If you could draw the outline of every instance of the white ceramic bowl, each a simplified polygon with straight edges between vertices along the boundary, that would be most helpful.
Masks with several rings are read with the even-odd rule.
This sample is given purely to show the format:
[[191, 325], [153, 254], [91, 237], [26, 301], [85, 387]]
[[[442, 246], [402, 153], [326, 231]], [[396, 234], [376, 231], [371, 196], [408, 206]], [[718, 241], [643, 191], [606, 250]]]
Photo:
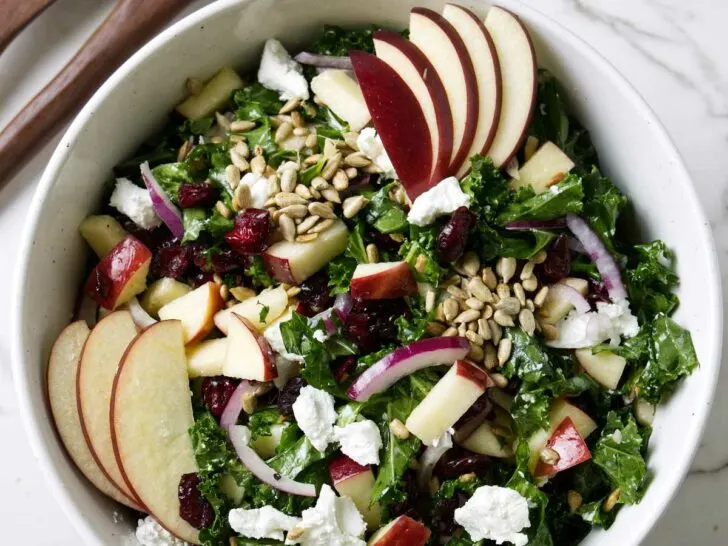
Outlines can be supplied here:
[[[442, 0], [221, 0], [193, 14], [161, 34], [125, 63], [96, 93], [70, 127], [50, 161], [34, 199], [24, 237], [13, 309], [12, 353], [16, 385], [22, 412], [34, 450], [50, 487], [87, 544], [121, 544], [133, 527], [114, 522], [114, 505], [93, 489], [73, 467], [55, 433], [45, 395], [45, 363], [54, 337], [70, 319], [74, 298], [82, 278], [87, 248], [76, 230], [81, 220], [99, 207], [103, 183], [110, 178], [112, 166], [126, 157], [163, 122], [168, 111], [181, 99], [186, 76], [209, 77], [219, 66], [231, 64], [245, 70], [256, 66], [264, 40], [275, 35], [293, 48], [306, 42], [324, 22], [352, 25], [376, 22], [396, 28], [405, 27], [410, 6], [420, 4], [440, 10]], [[607, 61], [578, 38], [540, 13], [514, 0], [498, 1], [519, 14], [532, 32], [541, 65], [550, 69], [563, 82], [576, 113], [591, 132], [605, 170], [634, 201], [644, 238], [662, 237], [677, 253], [681, 305], [675, 319], [691, 330], [701, 366], [658, 413], [648, 463], [654, 479], [641, 505], [624, 509], [609, 532], [593, 532], [583, 544], [591, 546], [639, 544], [672, 497], [687, 472], [711, 406], [719, 366], [722, 308], [718, 270], [710, 231], [680, 157], [649, 107]], [[464, 2], [482, 13], [484, 2]]]

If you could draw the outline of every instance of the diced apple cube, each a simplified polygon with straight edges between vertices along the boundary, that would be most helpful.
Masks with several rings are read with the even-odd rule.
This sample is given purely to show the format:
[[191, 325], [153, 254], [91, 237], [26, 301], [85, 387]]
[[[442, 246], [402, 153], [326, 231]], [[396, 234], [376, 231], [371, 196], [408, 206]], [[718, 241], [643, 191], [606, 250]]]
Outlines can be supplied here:
[[219, 286], [212, 282], [208, 282], [189, 293], [172, 301], [159, 310], [159, 316], [161, 320], [168, 320], [175, 319], [181, 321], [185, 337], [185, 344], [191, 344], [204, 339], [214, 326], [213, 316], [225, 305], [220, 295]]
[[223, 371], [223, 375], [247, 380], [262, 381], [270, 381], [278, 377], [275, 363], [275, 356], [267, 341], [248, 320], [234, 313], [230, 317], [228, 325], [228, 343]]
[[376, 532], [369, 540], [367, 546], [424, 546], [430, 538], [431, 531], [422, 523], [413, 519], [405, 515], [398, 517]]
[[498, 458], [507, 458], [513, 456], [512, 441], [500, 434], [496, 434], [497, 430], [493, 423], [485, 421], [469, 436], [459, 444], [467, 449], [475, 453], [486, 455]]
[[354, 298], [361, 299], [391, 299], [414, 295], [418, 293], [417, 283], [407, 262], [388, 262], [369, 264], [359, 264], [355, 270], [351, 282], [351, 293]]
[[626, 363], [626, 359], [609, 351], [604, 351], [594, 354], [590, 348], [575, 350], [575, 355], [577, 359], [586, 372], [596, 381], [603, 386], [609, 389], [616, 389], [622, 376]]
[[227, 338], [220, 338], [203, 341], [197, 344], [187, 347], [186, 352], [188, 368], [188, 373], [190, 378], [203, 377], [210, 377], [222, 375], [227, 349]]
[[83, 237], [95, 252], [100, 259], [106, 256], [119, 242], [125, 238], [128, 234], [114, 217], [107, 215], [94, 215], [86, 218], [79, 227], [79, 231]]
[[188, 119], [195, 120], [212, 114], [220, 108], [230, 99], [232, 92], [243, 87], [244, 83], [238, 75], [235, 70], [229, 67], [224, 67], [217, 72], [205, 85], [199, 94], [190, 96], [176, 108], [179, 113]]
[[558, 456], [556, 462], [548, 463], [543, 461], [539, 461], [535, 470], [534, 475], [538, 477], [551, 476], [591, 459], [591, 454], [583, 438], [579, 433], [571, 419], [567, 416], [555, 430], [553, 434], [545, 446]]
[[139, 300], [142, 307], [153, 317], [158, 317], [158, 313], [160, 309], [169, 303], [191, 292], [192, 288], [188, 285], [171, 278], [166, 277], [157, 280], [152, 283], [142, 295]]
[[559, 182], [574, 166], [573, 161], [557, 146], [553, 142], [547, 141], [535, 153], [518, 171], [518, 179], [513, 178], [508, 182], [513, 190], [530, 185], [536, 194], [544, 193], [553, 185]]
[[370, 530], [377, 528], [380, 524], [381, 518], [381, 508], [378, 503], [370, 504], [372, 491], [375, 481], [374, 475], [370, 466], [361, 466], [344, 454], [329, 462], [329, 472], [335, 489], [340, 495], [350, 497], [365, 520]]
[[333, 259], [344, 251], [348, 242], [349, 231], [343, 221], [338, 221], [333, 226], [321, 233], [316, 240], [309, 242], [296, 242], [282, 241], [272, 245], [268, 250], [264, 252], [263, 257], [267, 272], [274, 278], [280, 282], [294, 284], [299, 284], [318, 271]]
[[456, 423], [459, 419], [485, 391], [489, 387], [494, 384], [485, 371], [468, 361], [458, 360], [413, 411], [409, 416], [405, 424], [408, 430], [426, 444], [430, 444]]
[[371, 116], [358, 83], [344, 70], [326, 70], [312, 79], [311, 88], [317, 97], [339, 117], [349, 124], [352, 131], [359, 131], [369, 123]]
[[255, 326], [259, 331], [263, 330], [274, 322], [284, 313], [288, 306], [288, 296], [285, 289], [281, 286], [264, 290], [258, 296], [249, 298], [227, 309], [222, 310], [217, 313], [214, 318], [215, 326], [224, 333], [228, 335], [228, 324], [232, 313], [239, 315]]

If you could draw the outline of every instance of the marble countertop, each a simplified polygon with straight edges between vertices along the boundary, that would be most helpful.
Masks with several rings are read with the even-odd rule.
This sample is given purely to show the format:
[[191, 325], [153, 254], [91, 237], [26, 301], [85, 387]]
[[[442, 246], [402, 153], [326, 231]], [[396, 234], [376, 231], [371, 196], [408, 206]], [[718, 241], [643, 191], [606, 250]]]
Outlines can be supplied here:
[[[728, 272], [728, 57], [728, 39], [724, 26], [728, 18], [728, 1], [707, 0], [523, 0], [565, 25], [601, 52], [632, 82], [664, 123], [686, 161], [715, 234], [723, 276]], [[80, 540], [58, 504], [46, 488], [21, 425], [10, 370], [8, 336], [0, 337], [0, 434], [4, 447], [0, 453], [0, 465], [7, 470], [0, 474], [0, 519], [3, 523], [3, 543], [30, 546], [55, 546], [78, 545]], [[4, 125], [73, 54], [109, 10], [112, 0], [59, 0], [26, 30], [0, 57], [0, 126]], [[728, 413], [728, 374], [722, 374], [711, 419], [689, 476], [659, 524], [644, 543], [648, 546], [699, 544], [703, 546], [722, 546], [728, 543], [726, 492], [728, 488], [728, 440], [723, 419]], [[0, 194], [0, 243], [6, 264], [17, 263], [18, 233], [39, 178], [59, 137], [55, 138]], [[13, 269], [0, 269], [0, 315], [0, 331], [9, 331], [9, 314]], [[208, 3], [201, 0], [192, 8]]]

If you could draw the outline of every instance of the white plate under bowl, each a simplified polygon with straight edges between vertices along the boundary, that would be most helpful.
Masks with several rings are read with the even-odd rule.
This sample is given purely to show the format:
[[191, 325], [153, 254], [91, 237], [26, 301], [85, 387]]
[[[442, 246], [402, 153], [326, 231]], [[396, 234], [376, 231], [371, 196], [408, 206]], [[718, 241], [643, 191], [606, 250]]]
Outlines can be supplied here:
[[[76, 229], [83, 218], [99, 208], [103, 185], [111, 176], [111, 168], [162, 125], [169, 110], [182, 98], [185, 79], [191, 75], [207, 79], [221, 66], [231, 64], [244, 71], [256, 67], [264, 40], [275, 35], [293, 49], [307, 42], [325, 22], [354, 26], [374, 22], [394, 28], [405, 28], [410, 7], [419, 4], [439, 10], [443, 3], [436, 0], [221, 0], [193, 14], [159, 35], [129, 60], [99, 89], [67, 131], [48, 165], [34, 199], [24, 235], [13, 306], [12, 352], [14, 375], [23, 418], [36, 455], [54, 494], [87, 544], [122, 544], [134, 525], [115, 523], [115, 505], [96, 492], [73, 467], [56, 435], [46, 399], [45, 378], [46, 359], [55, 336], [70, 319], [76, 290], [81, 283], [87, 249]], [[710, 408], [718, 372], [721, 343], [722, 299], [711, 233], [681, 159], [652, 111], [608, 62], [581, 40], [542, 14], [514, 0], [498, 2], [521, 15], [533, 35], [541, 65], [551, 69], [564, 85], [574, 110], [590, 130], [605, 170], [633, 200], [644, 237], [664, 239], [677, 252], [681, 305], [675, 319], [691, 330], [701, 365], [657, 414], [648, 465], [655, 477], [641, 505], [623, 509], [609, 532], [594, 532], [584, 541], [585, 546], [636, 545], [641, 541], [663, 511], [684, 478], [697, 446]], [[482, 2], [463, 2], [483, 14], [487, 5]]]

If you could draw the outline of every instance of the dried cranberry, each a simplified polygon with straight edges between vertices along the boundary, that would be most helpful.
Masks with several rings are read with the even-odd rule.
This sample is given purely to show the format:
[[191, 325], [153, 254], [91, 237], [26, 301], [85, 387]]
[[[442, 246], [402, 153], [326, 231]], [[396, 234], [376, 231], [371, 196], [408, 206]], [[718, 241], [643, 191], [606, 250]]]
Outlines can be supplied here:
[[420, 493], [415, 472], [411, 470], [407, 470], [401, 479], [403, 498], [402, 502], [394, 502], [389, 506], [388, 515], [392, 519], [401, 515], [406, 515], [419, 520], [416, 507], [416, 500], [420, 497]]
[[303, 302], [299, 301], [296, 306], [295, 312], [299, 314], [309, 318], [315, 316], [316, 312], [312, 310], [308, 304]]
[[590, 278], [588, 280], [589, 288], [587, 298], [590, 304], [594, 307], [596, 303], [601, 302], [611, 302], [611, 298], [610, 298], [606, 287], [602, 281], [596, 281]]
[[202, 244], [192, 245], [192, 253], [194, 265], [203, 271], [211, 271], [218, 274], [225, 274], [242, 268], [244, 263], [243, 259], [229, 248], [215, 248], [211, 249]]
[[280, 391], [277, 403], [281, 415], [285, 416], [289, 418], [294, 418], [292, 407], [299, 395], [301, 389], [307, 384], [301, 377], [296, 377], [289, 380]]
[[170, 277], [176, 279], [181, 278], [187, 271], [191, 263], [190, 254], [190, 248], [175, 241], [172, 241], [167, 243], [155, 252], [151, 266], [152, 274], [157, 277]]
[[354, 195], [361, 193], [361, 190], [371, 185], [375, 179], [375, 175], [368, 173], [363, 173], [350, 181], [347, 188], [339, 192], [342, 200]]
[[213, 508], [202, 495], [198, 488], [201, 481], [199, 474], [194, 473], [183, 474], [180, 480], [178, 490], [178, 496], [180, 504], [180, 517], [186, 521], [196, 529], [203, 529], [209, 527], [214, 522], [214, 512]]
[[537, 276], [545, 283], [555, 283], [568, 276], [571, 268], [571, 252], [567, 235], [560, 235], [552, 244], [548, 250], [546, 260], [538, 267]]
[[219, 418], [222, 414], [234, 391], [239, 384], [239, 380], [222, 376], [206, 377], [201, 384], [201, 392], [203, 401], [213, 415]]
[[259, 253], [265, 250], [268, 246], [268, 239], [272, 231], [272, 225], [269, 212], [262, 209], [248, 208], [242, 212], [236, 217], [234, 228], [225, 235], [225, 239], [232, 249], [239, 254], [244, 254]]
[[210, 183], [204, 182], [202, 183], [185, 183], [181, 184], [178, 193], [178, 200], [180, 208], [205, 207], [210, 207], [214, 206], [218, 199], [219, 195], [219, 191]]
[[339, 383], [346, 381], [351, 375], [356, 368], [357, 360], [355, 356], [348, 356], [344, 358], [336, 360], [333, 364], [333, 372], [335, 380]]
[[403, 243], [394, 239], [388, 234], [384, 234], [379, 232], [375, 230], [371, 230], [370, 234], [379, 250], [382, 251], [397, 252], [401, 245]]
[[214, 282], [214, 277], [212, 272], [206, 272], [200, 271], [190, 277], [189, 280], [190, 284], [195, 288], [203, 285], [209, 282]]
[[396, 341], [398, 331], [396, 321], [400, 316], [411, 317], [411, 312], [405, 301], [401, 299], [377, 300], [365, 300], [355, 299], [351, 310], [344, 325], [347, 336], [351, 341], [357, 344], [361, 351], [366, 353], [378, 350], [384, 343]]
[[454, 479], [464, 474], [475, 473], [479, 475], [485, 474], [489, 467], [490, 461], [489, 457], [471, 452], [464, 449], [453, 449], [448, 452], [438, 463], [432, 472], [442, 480]]
[[455, 262], [464, 252], [470, 232], [476, 224], [477, 218], [475, 214], [464, 206], [459, 208], [455, 211], [441, 230], [438, 236], [436, 251], [439, 259], [444, 262]]
[[317, 313], [322, 311], [331, 306], [332, 299], [330, 293], [328, 283], [328, 276], [325, 270], [322, 270], [305, 280], [300, 286], [301, 290], [298, 296], [299, 300], [307, 304], [311, 310]]
[[459, 429], [463, 425], [469, 421], [481, 415], [486, 415], [489, 413], [493, 406], [488, 395], [484, 392], [473, 404], [461, 417], [454, 426], [455, 429]]

